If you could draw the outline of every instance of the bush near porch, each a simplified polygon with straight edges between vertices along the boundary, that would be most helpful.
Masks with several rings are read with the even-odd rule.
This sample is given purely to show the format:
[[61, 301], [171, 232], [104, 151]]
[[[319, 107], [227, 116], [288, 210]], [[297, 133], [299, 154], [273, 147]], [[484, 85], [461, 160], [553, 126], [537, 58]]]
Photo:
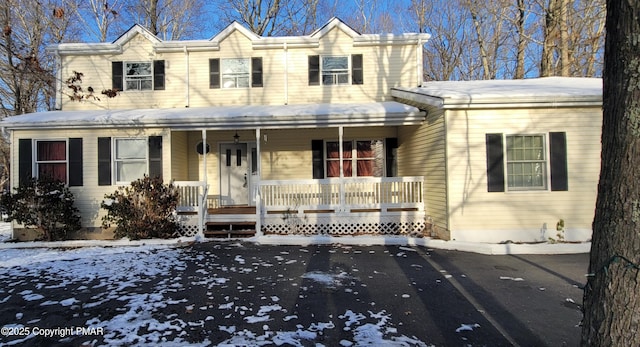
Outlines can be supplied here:
[[132, 240], [154, 238], [169, 238], [178, 237], [178, 224], [175, 213], [178, 200], [178, 188], [171, 183], [164, 184], [161, 178], [145, 176], [145, 177], [132, 182], [130, 186], [119, 187], [113, 194], [107, 194], [100, 207], [108, 211], [103, 218], [102, 228], [108, 228], [115, 224], [114, 237], [119, 238], [127, 237]]

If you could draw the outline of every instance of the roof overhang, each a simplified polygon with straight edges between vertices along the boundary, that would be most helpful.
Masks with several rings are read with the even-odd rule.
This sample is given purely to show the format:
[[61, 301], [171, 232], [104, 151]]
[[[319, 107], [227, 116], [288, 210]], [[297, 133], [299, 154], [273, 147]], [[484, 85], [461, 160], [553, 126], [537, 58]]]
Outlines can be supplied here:
[[84, 129], [107, 128], [170, 128], [176, 130], [210, 129], [215, 130], [221, 129], [288, 128], [309, 128], [342, 126], [349, 127], [415, 125], [424, 122], [425, 113], [412, 106], [390, 101], [377, 103], [280, 105], [227, 106], [194, 108], [111, 110], [70, 111], [54, 111], [33, 113], [5, 118], [0, 123], [0, 127], [9, 130], [34, 129]]
[[445, 81], [431, 82], [425, 82], [421, 87], [413, 88], [392, 88], [391, 95], [397, 99], [420, 108], [453, 109], [523, 108], [548, 107], [600, 107], [602, 103], [602, 80], [598, 78], [582, 78], [548, 77], [543, 78], [516, 80]]

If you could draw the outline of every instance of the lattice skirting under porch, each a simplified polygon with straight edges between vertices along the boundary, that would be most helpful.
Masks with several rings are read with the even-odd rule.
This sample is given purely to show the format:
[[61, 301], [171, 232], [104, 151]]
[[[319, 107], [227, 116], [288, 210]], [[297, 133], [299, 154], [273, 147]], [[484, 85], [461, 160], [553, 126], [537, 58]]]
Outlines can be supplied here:
[[382, 235], [422, 235], [426, 225], [424, 215], [419, 213], [385, 215], [374, 213], [364, 213], [362, 214], [348, 214], [344, 215], [332, 214], [306, 214], [302, 215], [292, 214], [278, 214], [266, 215], [262, 220], [262, 230], [264, 234], [291, 234], [314, 235], [361, 235], [365, 234]]
[[177, 218], [179, 227], [178, 231], [181, 236], [187, 237], [191, 237], [197, 235], [199, 230], [199, 226], [198, 219], [197, 215], [178, 215]]

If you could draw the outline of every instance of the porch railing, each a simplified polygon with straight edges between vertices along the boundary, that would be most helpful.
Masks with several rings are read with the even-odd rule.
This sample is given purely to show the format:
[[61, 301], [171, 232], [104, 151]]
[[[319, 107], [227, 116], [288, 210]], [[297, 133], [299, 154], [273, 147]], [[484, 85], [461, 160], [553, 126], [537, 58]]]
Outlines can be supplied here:
[[207, 206], [208, 185], [202, 181], [174, 181], [173, 183], [178, 189], [179, 193], [179, 197], [177, 210], [178, 212], [197, 213], [199, 230], [203, 230], [206, 216]]
[[297, 209], [301, 213], [305, 210], [329, 210], [337, 212], [347, 212], [355, 210], [378, 209], [384, 212], [393, 209], [414, 209], [420, 211], [424, 211], [423, 194], [423, 176], [413, 177], [356, 178], [309, 180], [276, 180], [260, 181], [259, 186], [262, 208], [268, 211], [272, 210]]

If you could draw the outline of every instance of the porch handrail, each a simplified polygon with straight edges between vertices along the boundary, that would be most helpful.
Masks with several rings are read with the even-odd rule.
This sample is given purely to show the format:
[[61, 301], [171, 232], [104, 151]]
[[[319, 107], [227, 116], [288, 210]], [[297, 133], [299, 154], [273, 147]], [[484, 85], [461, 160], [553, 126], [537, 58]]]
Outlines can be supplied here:
[[173, 183], [178, 189], [179, 193], [177, 211], [180, 212], [196, 212], [198, 216], [198, 223], [200, 232], [204, 229], [204, 222], [206, 218], [207, 210], [207, 202], [208, 186], [206, 182], [202, 181], [174, 181]]
[[301, 211], [305, 209], [328, 209], [340, 211], [345, 210], [374, 208], [384, 210], [391, 208], [414, 208], [422, 211], [424, 207], [423, 194], [423, 176], [408, 176], [406, 177], [382, 177], [334, 178], [311, 180], [265, 180], [259, 182], [260, 195], [262, 206], [265, 210], [289, 209], [297, 209]]

